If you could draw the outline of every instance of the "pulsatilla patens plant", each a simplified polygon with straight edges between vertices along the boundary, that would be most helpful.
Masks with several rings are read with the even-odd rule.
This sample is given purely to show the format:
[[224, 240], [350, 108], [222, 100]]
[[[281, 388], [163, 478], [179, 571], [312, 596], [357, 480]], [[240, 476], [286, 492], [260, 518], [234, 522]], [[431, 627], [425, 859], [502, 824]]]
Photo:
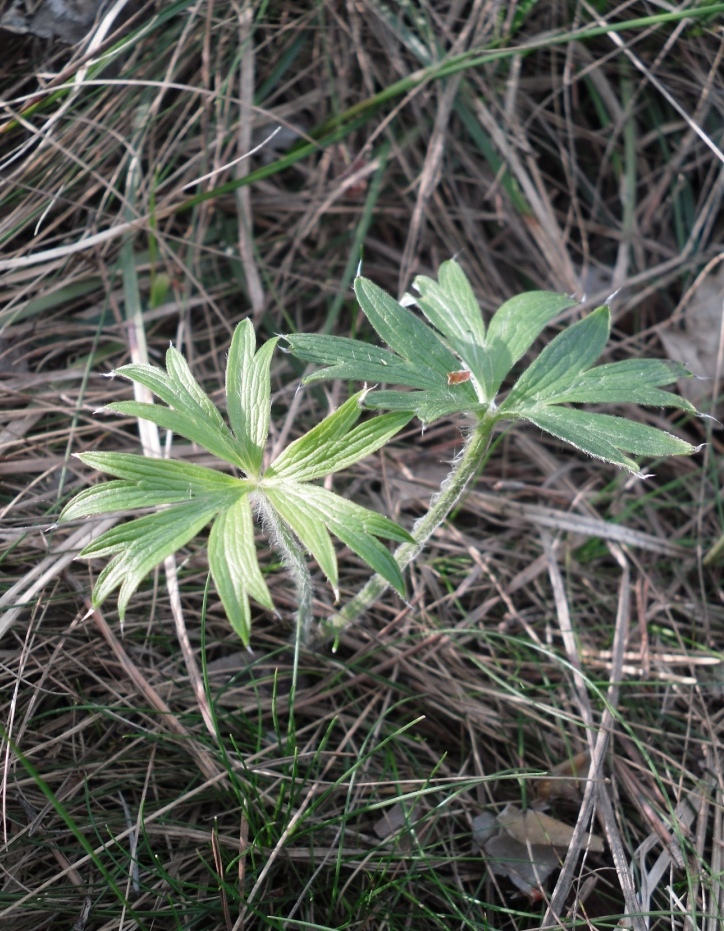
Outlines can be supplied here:
[[417, 303], [431, 327], [369, 280], [358, 276], [354, 289], [360, 305], [376, 332], [392, 352], [348, 338], [311, 334], [285, 336], [291, 352], [300, 359], [328, 366], [306, 377], [305, 383], [334, 378], [407, 386], [408, 391], [377, 390], [364, 401], [367, 406], [380, 409], [412, 411], [426, 424], [452, 414], [472, 414], [478, 424], [494, 425], [502, 421], [526, 420], [593, 456], [640, 474], [638, 464], [624, 453], [652, 457], [691, 453], [695, 449], [688, 443], [664, 431], [618, 417], [576, 410], [561, 405], [575, 403], [625, 403], [678, 408], [696, 414], [689, 401], [660, 388], [690, 374], [683, 365], [665, 360], [633, 359], [591, 368], [603, 351], [610, 335], [610, 310], [604, 305], [556, 336], [519, 378], [501, 402], [497, 399], [505, 378], [553, 318], [578, 302], [565, 295], [541, 291], [524, 293], [504, 303], [486, 326], [469, 282], [457, 262], [451, 260], [441, 265], [438, 282], [420, 275], [413, 282], [419, 298], [406, 297], [406, 304]]
[[[394, 411], [411, 410], [426, 424], [454, 414], [465, 414], [470, 425], [461, 454], [426, 514], [414, 525], [411, 541], [403, 542], [394, 555], [401, 570], [416, 557], [430, 536], [454, 508], [470, 481], [482, 469], [493, 431], [506, 422], [525, 420], [584, 452], [644, 477], [632, 456], [657, 457], [695, 453], [693, 445], [665, 431], [625, 418], [581, 410], [569, 405], [585, 403], [631, 403], [697, 412], [688, 401], [661, 388], [690, 373], [679, 363], [653, 359], [631, 359], [595, 367], [610, 334], [610, 309], [604, 305], [558, 334], [500, 398], [505, 379], [545, 328], [559, 313], [577, 303], [565, 295], [541, 291], [525, 293], [503, 303], [486, 326], [473, 290], [458, 263], [451, 260], [440, 266], [438, 281], [419, 275], [413, 283], [418, 296], [407, 295], [400, 304], [372, 282], [359, 276], [354, 285], [358, 303], [388, 350], [343, 337], [298, 333], [286, 337], [290, 351], [302, 360], [326, 366], [305, 378], [306, 383], [334, 377], [404, 387], [373, 391], [365, 400], [366, 406]], [[378, 575], [327, 624], [334, 632], [361, 615], [387, 585]], [[420, 319], [409, 307], [416, 304], [428, 322]]]
[[[456, 261], [442, 264], [438, 281], [419, 275], [414, 283], [418, 296], [399, 303], [364, 277], [354, 283], [358, 302], [386, 347], [330, 335], [294, 334], [285, 337], [288, 349], [299, 359], [324, 366], [304, 381], [339, 378], [392, 387], [358, 393], [264, 467], [264, 451], [270, 419], [270, 363], [276, 338], [257, 351], [251, 322], [240, 323], [232, 340], [226, 375], [227, 413], [231, 429], [192, 375], [181, 354], [168, 350], [165, 371], [146, 365], [126, 365], [117, 371], [152, 390], [166, 406], [127, 401], [111, 404], [107, 409], [146, 419], [186, 437], [240, 471], [241, 478], [187, 463], [116, 453], [84, 453], [81, 460], [117, 479], [82, 491], [63, 511], [61, 520], [137, 508], [164, 508], [108, 531], [84, 549], [80, 556], [113, 556], [111, 563], [100, 573], [93, 596], [97, 605], [119, 586], [120, 618], [141, 579], [210, 523], [209, 569], [230, 621], [244, 642], [249, 642], [249, 596], [270, 610], [273, 603], [256, 558], [253, 517], [258, 513], [298, 582], [300, 623], [306, 625], [311, 615], [311, 588], [303, 551], [311, 553], [336, 591], [338, 574], [330, 533], [349, 545], [376, 573], [358, 595], [327, 623], [333, 632], [358, 618], [390, 584], [403, 593], [402, 570], [413, 560], [483, 466], [494, 429], [521, 419], [593, 456], [641, 475], [635, 456], [655, 458], [695, 452], [693, 445], [663, 430], [617, 416], [585, 411], [571, 404], [631, 403], [696, 412], [687, 400], [661, 389], [689, 372], [676, 362], [631, 359], [595, 367], [610, 335], [610, 310], [604, 305], [558, 334], [505, 393], [503, 383], [547, 325], [576, 302], [564, 295], [541, 291], [522, 294], [504, 303], [486, 325], [469, 282]], [[392, 521], [310, 483], [359, 461], [388, 442], [415, 414], [424, 423], [463, 413], [469, 425], [463, 449], [437, 496], [409, 534]], [[362, 406], [388, 412], [358, 423]], [[393, 539], [400, 544], [393, 556], [378, 538]], [[409, 307], [416, 303], [427, 323]]]
[[338, 537], [399, 592], [403, 593], [402, 574], [388, 549], [377, 538], [407, 541], [411, 536], [393, 521], [310, 482], [350, 466], [380, 448], [412, 418], [411, 412], [394, 412], [359, 423], [366, 390], [356, 394], [307, 433], [291, 443], [265, 468], [264, 455], [270, 420], [270, 362], [277, 339], [268, 340], [257, 352], [252, 322], [246, 319], [235, 329], [226, 368], [227, 415], [232, 429], [195, 379], [182, 355], [172, 347], [166, 353], [166, 371], [150, 365], [129, 364], [116, 372], [149, 388], [167, 406], [131, 401], [112, 403], [105, 409], [142, 418], [189, 439], [241, 473], [241, 478], [195, 464], [113, 452], [89, 452], [77, 456], [85, 463], [117, 479], [81, 491], [62, 511], [61, 520], [142, 508], [159, 509], [107, 531], [82, 550], [80, 557], [114, 557], [98, 576], [92, 602], [98, 606], [120, 585], [119, 611], [122, 622], [129, 599], [151, 570], [211, 524], [208, 545], [209, 570], [230, 622], [246, 645], [250, 635], [250, 597], [272, 611], [272, 599], [257, 560], [254, 538], [254, 514], [259, 515], [295, 577], [305, 622], [309, 617], [311, 600], [309, 577], [299, 545], [311, 553], [337, 593], [338, 563], [329, 533]]

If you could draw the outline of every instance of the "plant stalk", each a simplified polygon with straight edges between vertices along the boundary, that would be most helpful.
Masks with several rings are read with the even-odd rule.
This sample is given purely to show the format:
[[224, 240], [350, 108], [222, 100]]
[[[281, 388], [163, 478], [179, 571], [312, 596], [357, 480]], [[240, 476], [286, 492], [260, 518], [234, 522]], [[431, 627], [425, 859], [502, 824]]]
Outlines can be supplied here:
[[289, 712], [288, 731], [289, 735], [294, 735], [294, 704], [297, 687], [299, 661], [301, 645], [307, 641], [312, 617], [312, 598], [313, 592], [311, 578], [304, 552], [292, 530], [262, 495], [260, 497], [260, 507], [263, 521], [269, 531], [273, 545], [281, 555], [286, 568], [290, 572], [295, 584], [297, 599], [296, 634], [294, 640], [294, 652], [292, 672], [292, 679], [289, 697]]
[[[462, 452], [452, 471], [431, 503], [427, 513], [416, 522], [411, 533], [413, 541], [400, 544], [393, 555], [401, 571], [418, 556], [435, 530], [442, 524], [462, 497], [467, 487], [483, 468], [496, 418], [489, 412], [477, 425], [470, 435]], [[326, 620], [322, 625], [325, 633], [335, 638], [335, 650], [340, 632], [357, 621], [363, 613], [371, 607], [390, 585], [380, 574], [375, 574], [352, 600], [340, 611]]]

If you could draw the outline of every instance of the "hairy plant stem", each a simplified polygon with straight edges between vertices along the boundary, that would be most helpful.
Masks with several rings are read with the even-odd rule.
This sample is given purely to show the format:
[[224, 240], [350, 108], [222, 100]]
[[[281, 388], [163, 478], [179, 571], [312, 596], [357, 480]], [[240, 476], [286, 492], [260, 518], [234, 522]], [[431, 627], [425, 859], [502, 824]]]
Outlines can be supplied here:
[[[470, 435], [460, 456], [436, 496], [432, 499], [427, 513], [417, 521], [411, 533], [414, 542], [401, 543], [393, 555], [401, 571], [418, 556], [435, 530], [441, 525], [459, 501], [470, 483], [482, 470], [496, 419], [490, 412], [476, 426]], [[371, 607], [390, 585], [380, 574], [375, 574], [352, 600], [339, 612], [322, 623], [326, 634], [335, 637], [335, 647], [340, 632], [358, 620], [363, 613]]]
[[263, 520], [269, 531], [273, 545], [281, 554], [284, 564], [294, 580], [297, 598], [296, 635], [294, 639], [294, 651], [291, 687], [289, 697], [289, 714], [288, 731], [291, 736], [294, 732], [294, 705], [297, 683], [300, 651], [302, 643], [306, 642], [312, 618], [312, 583], [304, 552], [293, 532], [287, 524], [261, 496], [260, 507]]

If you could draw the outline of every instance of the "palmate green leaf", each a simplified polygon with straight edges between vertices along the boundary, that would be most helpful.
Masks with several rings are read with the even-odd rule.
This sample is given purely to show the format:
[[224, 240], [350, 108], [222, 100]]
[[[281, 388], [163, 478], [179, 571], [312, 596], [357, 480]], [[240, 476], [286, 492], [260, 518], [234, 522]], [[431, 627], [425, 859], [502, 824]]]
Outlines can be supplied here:
[[323, 520], [311, 512], [306, 503], [307, 499], [308, 486], [302, 486], [301, 500], [299, 494], [289, 490], [289, 483], [279, 488], [265, 488], [265, 495], [272, 506], [292, 530], [303, 546], [314, 558], [322, 570], [334, 592], [336, 601], [339, 597], [339, 585], [337, 561], [332, 541]]
[[443, 417], [461, 413], [474, 413], [485, 406], [476, 402], [463, 404], [458, 389], [465, 385], [453, 385], [453, 386], [432, 390], [408, 392], [382, 390], [373, 392], [365, 402], [365, 406], [374, 409], [396, 411], [411, 411], [425, 424], [431, 423]]
[[[394, 352], [388, 351], [346, 338], [306, 334], [286, 336], [289, 351], [300, 358], [329, 366], [305, 378], [305, 383], [322, 379], [343, 378], [375, 383], [403, 385], [421, 390], [409, 392], [404, 398], [400, 392], [378, 392], [367, 401], [368, 406], [379, 409], [408, 410], [426, 422], [448, 413], [473, 411], [479, 404], [474, 385], [469, 381], [451, 385], [448, 377], [461, 369], [461, 362], [435, 331], [369, 280], [359, 277], [355, 283], [355, 291], [359, 302], [376, 331]], [[451, 274], [459, 286], [459, 302], [467, 306], [469, 299], [458, 279], [461, 274], [452, 269]], [[479, 329], [484, 335], [484, 325], [478, 309]]]
[[480, 308], [471, 286], [460, 265], [455, 260], [448, 260], [439, 267], [438, 282], [425, 276], [416, 276], [414, 285], [421, 295], [419, 302], [428, 320], [444, 335], [450, 340], [465, 342], [471, 339], [481, 347], [485, 345], [486, 337], [486, 330]]
[[166, 353], [166, 368], [169, 385], [172, 390], [174, 399], [172, 406], [177, 410], [192, 416], [199, 416], [206, 422], [220, 432], [228, 433], [228, 429], [220, 412], [194, 377], [186, 360], [180, 352], [171, 346]]
[[323, 519], [329, 518], [341, 522], [352, 516], [355, 526], [359, 525], [363, 532], [398, 542], [411, 542], [412, 538], [406, 530], [387, 517], [344, 498], [320, 486], [307, 485], [294, 487], [290, 485], [292, 489], [303, 495], [304, 499], [310, 501]]
[[114, 372], [147, 387], [165, 403], [179, 412], [197, 417], [221, 431], [229, 432], [219, 411], [195, 379], [184, 357], [172, 346], [166, 352], [166, 372], [152, 365], [132, 363], [120, 367]]
[[256, 339], [253, 326], [250, 320], [246, 319], [237, 326], [234, 332], [227, 362], [226, 377], [227, 410], [232, 429], [243, 451], [244, 471], [251, 476], [258, 476], [261, 469], [264, 450], [268, 435], [270, 412], [270, 380], [269, 376], [271, 360], [278, 338], [270, 339], [255, 353]]
[[235, 485], [239, 480], [217, 470], [184, 461], [161, 458], [152, 458], [137, 454], [114, 452], [90, 451], [84, 453], [76, 454], [76, 458], [99, 471], [130, 481], [147, 481], [169, 486], [186, 484], [211, 490]]
[[[320, 487], [288, 481], [282, 485], [267, 489], [266, 493], [270, 502], [285, 520], [290, 513], [293, 519], [288, 521], [303, 544], [316, 556], [303, 524], [305, 514], [313, 516], [391, 584], [400, 594], [404, 594], [404, 584], [400, 570], [391, 554], [376, 538], [381, 537], [407, 543], [412, 539], [408, 533], [392, 521], [380, 515]], [[324, 571], [335, 589], [334, 575]]]
[[154, 459], [138, 455], [121, 453], [91, 452], [77, 455], [83, 463], [124, 480], [108, 482], [84, 489], [61, 511], [60, 521], [168, 504], [181, 503], [196, 499], [216, 496], [220, 503], [233, 500], [250, 489], [249, 483], [209, 468], [176, 460]]
[[123, 481], [109, 481], [83, 490], [77, 494], [61, 514], [60, 520], [70, 520], [108, 513], [114, 513], [187, 502], [190, 497], [186, 489], [170, 489], [166, 488], [150, 489], [133, 482]]
[[609, 334], [611, 316], [607, 307], [601, 307], [559, 334], [541, 353], [520, 377], [497, 412], [500, 418], [523, 418], [583, 451], [639, 474], [639, 465], [625, 454], [656, 457], [693, 453], [694, 447], [664, 431], [622, 418], [561, 407], [563, 403], [607, 402], [614, 403], [634, 402], [642, 404], [675, 407], [694, 412], [693, 406], [682, 398], [660, 390], [658, 386], [669, 384], [686, 371], [682, 366], [659, 360], [631, 360], [590, 368], [604, 350]]
[[532, 404], [536, 405], [543, 400], [551, 401], [557, 397], [558, 393], [569, 385], [571, 380], [592, 366], [602, 353], [608, 340], [610, 328], [610, 312], [604, 305], [559, 333], [522, 374], [500, 407], [501, 412], [519, 410]]
[[368, 392], [364, 391], [357, 393], [303, 436], [291, 443], [277, 458], [265, 473], [264, 483], [288, 477], [297, 481], [309, 481], [343, 469], [376, 451], [409, 422], [412, 412], [392, 413], [379, 416], [353, 427], [361, 413], [360, 403]]
[[450, 346], [460, 357], [473, 375], [481, 389], [480, 399], [483, 403], [492, 401], [513, 365], [525, 354], [545, 326], [564, 309], [575, 305], [576, 301], [565, 295], [549, 292], [535, 291], [517, 296], [504, 303], [493, 316], [486, 333], [481, 311], [468, 280], [457, 262], [451, 260], [440, 265], [438, 282], [424, 276], [416, 276], [414, 286], [421, 296], [416, 301], [427, 318], [447, 339]]
[[450, 346], [466, 364], [480, 384], [484, 384], [484, 358], [486, 350], [486, 328], [480, 308], [467, 278], [458, 263], [451, 260], [440, 265], [437, 282], [427, 276], [416, 276], [414, 286], [421, 296], [416, 301], [427, 319], [445, 336]]
[[202, 499], [185, 504], [180, 504], [136, 519], [113, 528], [100, 536], [81, 551], [79, 558], [114, 556], [110, 563], [100, 573], [93, 592], [93, 604], [99, 607], [113, 591], [120, 586], [118, 599], [119, 615], [122, 623], [128, 602], [145, 576], [164, 560], [186, 544], [209, 523], [222, 507], [217, 500]]
[[533, 291], [517, 295], [504, 303], [493, 315], [488, 328], [487, 342], [485, 386], [487, 399], [494, 398], [511, 369], [527, 352], [546, 326], [563, 311], [576, 305], [577, 301], [563, 294], [544, 291]]
[[[244, 432], [237, 440], [226, 425], [220, 412], [195, 379], [184, 357], [171, 346], [166, 353], [166, 372], [154, 366], [143, 364], [131, 364], [120, 367], [116, 373], [142, 384], [164, 401], [167, 407], [134, 401], [123, 401], [110, 404], [104, 409], [151, 421], [164, 429], [170, 430], [196, 443], [217, 457], [237, 466], [251, 476], [258, 474], [259, 449]], [[260, 410], [266, 404], [267, 426], [269, 399], [260, 398]], [[262, 361], [257, 366], [263, 371], [265, 357], [272, 349], [262, 354]], [[238, 416], [238, 410], [236, 405], [234, 412]], [[240, 385], [234, 398], [238, 396]]]
[[695, 407], [687, 400], [671, 392], [660, 390], [660, 386], [671, 384], [681, 378], [691, 377], [691, 373], [680, 363], [657, 359], [629, 359], [596, 367], [564, 381], [555, 394], [555, 403], [631, 403], [647, 406], [679, 408], [690, 413], [696, 413]]
[[[415, 366], [389, 351], [347, 338], [306, 334], [284, 336], [288, 344], [288, 351], [303, 361], [320, 363], [329, 366], [305, 377], [304, 384], [321, 380], [340, 379], [403, 385], [423, 390], [405, 392], [381, 390], [372, 391], [364, 399], [365, 407], [382, 410], [408, 411], [427, 423], [449, 414], [474, 411], [480, 406], [473, 387], [470, 383], [448, 384], [448, 375]], [[455, 360], [454, 372], [459, 369], [459, 361]]]
[[[409, 535], [401, 536], [402, 529], [393, 524], [394, 529], [383, 529], [375, 519], [380, 516], [350, 501], [316, 486], [307, 487], [307, 503], [312, 502], [324, 512], [324, 518], [329, 530], [371, 567], [377, 573], [389, 582], [400, 595], [404, 598], [404, 581], [400, 570], [391, 553], [378, 541], [377, 536], [400, 540], [404, 539], [408, 542], [412, 539]], [[309, 496], [310, 487], [313, 492]]]
[[[364, 403], [376, 409], [409, 410], [426, 423], [457, 413], [475, 413], [487, 410], [513, 365], [524, 355], [545, 326], [561, 311], [577, 303], [565, 295], [546, 292], [531, 292], [509, 300], [495, 313], [487, 330], [470, 284], [459, 265], [452, 260], [441, 265], [438, 281], [419, 275], [413, 284], [421, 295], [414, 300], [435, 330], [367, 279], [357, 278], [354, 293], [373, 327], [393, 352], [345, 338], [307, 334], [285, 336], [289, 351], [303, 360], [328, 366], [304, 378], [306, 383], [322, 379], [341, 378], [420, 389], [406, 393], [388, 390], [377, 391]], [[473, 378], [455, 383], [454, 374], [469, 370]]]
[[390, 348], [422, 373], [426, 373], [438, 384], [447, 383], [447, 374], [460, 368], [459, 361], [435, 332], [411, 311], [400, 304], [375, 284], [367, 279], [358, 276], [353, 286], [359, 303], [375, 330]]
[[249, 646], [251, 623], [249, 595], [268, 610], [274, 611], [271, 596], [258, 564], [254, 538], [254, 527], [249, 499], [246, 495], [218, 515], [210, 532], [208, 548], [209, 566], [213, 580], [231, 625], [244, 644]]
[[559, 407], [541, 406], [524, 412], [521, 416], [540, 428], [590, 455], [622, 467], [636, 474], [641, 474], [638, 464], [623, 454], [628, 453], [649, 457], [663, 457], [673, 455], [690, 455], [697, 449], [687, 442], [662, 430], [618, 417]]
[[286, 334], [287, 350], [300, 360], [328, 366], [303, 378], [305, 385], [316, 381], [338, 379], [377, 383], [387, 383], [427, 389], [429, 382], [428, 372], [421, 372], [413, 365], [390, 351], [353, 339], [320, 334]]
[[147, 420], [188, 439], [197, 444], [218, 458], [237, 466], [246, 472], [245, 466], [246, 462], [238, 445], [226, 427], [223, 433], [200, 419], [202, 414], [191, 415], [178, 412], [170, 408], [154, 404], [132, 401], [123, 401], [109, 404], [103, 409]]
[[320, 448], [327, 448], [343, 438], [360, 418], [362, 412], [360, 404], [367, 390], [354, 394], [335, 411], [301, 437], [289, 444], [275, 460], [267, 471], [266, 476], [283, 476], [293, 474], [299, 469], [304, 467]]
[[[211, 414], [201, 391], [180, 356], [169, 353], [167, 374], [150, 366], [126, 367], [125, 374], [137, 378], [180, 409], [122, 401], [111, 408], [142, 416], [199, 442], [222, 458], [239, 464], [251, 477], [242, 480], [195, 464], [120, 453], [91, 452], [80, 455], [83, 462], [117, 479], [83, 491], [62, 511], [62, 520], [133, 509], [166, 506], [164, 511], [144, 516], [110, 530], [83, 550], [81, 557], [113, 557], [99, 577], [93, 597], [97, 605], [119, 586], [119, 608], [122, 618], [129, 599], [146, 574], [211, 521], [209, 560], [211, 574], [231, 623], [243, 641], [249, 643], [251, 597], [270, 610], [273, 604], [257, 562], [249, 495], [253, 493], [276, 499], [278, 514], [316, 559], [337, 593], [338, 573], [330, 529], [401, 589], [401, 578], [388, 551], [376, 540], [376, 535], [406, 540], [407, 534], [393, 523], [352, 506], [333, 495], [325, 503], [335, 502], [329, 513], [320, 510], [316, 488], [300, 484], [334, 472], [376, 451], [411, 419], [410, 411], [387, 414], [358, 423], [366, 390], [359, 393], [285, 450], [264, 476], [259, 475], [268, 427], [270, 402], [269, 363], [274, 341], [256, 352], [252, 325], [242, 323], [233, 340], [227, 373], [230, 419], [238, 436], [234, 437], [218, 416], [211, 417], [210, 436], [199, 430], [196, 420]], [[290, 483], [301, 495], [284, 497], [283, 488]], [[350, 527], [344, 524], [351, 513], [355, 518]]]

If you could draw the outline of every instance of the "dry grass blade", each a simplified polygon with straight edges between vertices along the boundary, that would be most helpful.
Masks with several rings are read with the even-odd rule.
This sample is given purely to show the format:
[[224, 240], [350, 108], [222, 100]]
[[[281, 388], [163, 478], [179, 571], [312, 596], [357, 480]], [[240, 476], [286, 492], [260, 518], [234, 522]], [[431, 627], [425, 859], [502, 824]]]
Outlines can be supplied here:
[[[207, 779], [215, 780], [220, 776], [220, 770], [207, 751], [193, 740], [187, 729], [173, 716], [169, 707], [147, 681], [144, 676], [130, 659], [113, 633], [99, 610], [93, 608], [85, 598], [87, 617], [92, 617], [97, 626], [131, 681], [138, 687], [139, 691], [147, 700], [149, 705], [165, 716], [169, 729], [185, 740], [198, 760], [199, 768]], [[68, 578], [74, 588], [79, 590], [82, 588], [74, 578]]]
[[[239, 152], [242, 156], [252, 150], [252, 118], [254, 94], [255, 56], [252, 27], [254, 11], [250, 0], [244, 0], [243, 8], [239, 10], [239, 46], [241, 53], [240, 72], [239, 76], [241, 113], [238, 142]], [[264, 294], [254, 252], [253, 231], [253, 217], [250, 187], [245, 185], [238, 188], [236, 193], [238, 206], [239, 224], [239, 252], [245, 275], [249, 297], [255, 321], [258, 321], [264, 309]], [[242, 181], [248, 173], [248, 161], [244, 159], [236, 164], [236, 178]]]

